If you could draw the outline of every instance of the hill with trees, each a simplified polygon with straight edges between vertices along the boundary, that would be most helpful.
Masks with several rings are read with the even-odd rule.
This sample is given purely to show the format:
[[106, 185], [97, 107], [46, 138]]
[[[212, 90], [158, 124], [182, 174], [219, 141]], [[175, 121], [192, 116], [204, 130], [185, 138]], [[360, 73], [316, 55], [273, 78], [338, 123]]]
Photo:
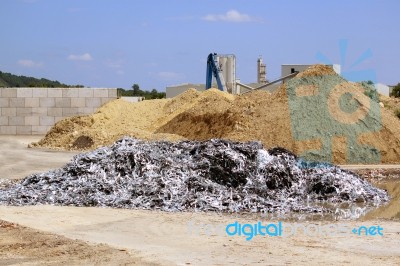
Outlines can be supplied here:
[[[20, 76], [9, 73], [1, 72], [0, 70], [0, 88], [14, 87], [30, 87], [53, 88], [72, 88], [70, 87], [79, 88], [83, 88], [83, 85], [69, 85], [61, 83], [58, 81], [54, 81], [43, 78], [38, 79], [38, 78], [24, 76]], [[134, 84], [131, 90], [126, 90], [122, 88], [118, 88], [118, 96], [132, 96], [143, 97], [146, 99], [160, 99], [166, 97], [166, 92], [159, 92], [155, 89], [149, 91], [145, 90], [141, 90], [138, 84]]]
[[39, 79], [32, 77], [14, 75], [14, 74], [2, 72], [0, 70], [0, 88], [3, 87], [34, 87], [57, 88], [66, 88], [75, 87], [82, 88], [85, 86], [81, 85], [68, 85], [61, 83], [58, 81], [54, 81], [43, 78]]

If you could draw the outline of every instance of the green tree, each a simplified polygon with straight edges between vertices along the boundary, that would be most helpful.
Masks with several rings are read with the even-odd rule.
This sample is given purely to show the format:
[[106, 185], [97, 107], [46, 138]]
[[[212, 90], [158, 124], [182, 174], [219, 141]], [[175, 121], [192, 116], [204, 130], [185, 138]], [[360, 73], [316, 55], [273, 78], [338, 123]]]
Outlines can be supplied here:
[[133, 96], [142, 96], [143, 92], [144, 91], [140, 90], [140, 88], [138, 84], [133, 84], [132, 88], [133, 90]]
[[151, 100], [152, 99], [157, 99], [158, 97], [158, 91], [156, 89], [152, 89], [150, 93]]
[[391, 94], [389, 95], [394, 97], [396, 97], [394, 98], [400, 97], [400, 83], [398, 83], [392, 90]]
[[379, 95], [375, 87], [373, 82], [369, 80], [370, 81], [363, 81], [358, 83], [364, 88], [364, 94], [374, 101], [379, 102], [380, 100]]

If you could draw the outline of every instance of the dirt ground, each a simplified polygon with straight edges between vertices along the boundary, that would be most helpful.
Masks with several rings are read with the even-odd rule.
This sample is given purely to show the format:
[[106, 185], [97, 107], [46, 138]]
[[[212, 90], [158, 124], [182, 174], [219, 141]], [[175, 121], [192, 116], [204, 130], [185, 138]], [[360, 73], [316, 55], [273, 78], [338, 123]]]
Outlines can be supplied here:
[[132, 255], [125, 249], [115, 249], [103, 244], [92, 244], [78, 240], [74, 240], [58, 235], [36, 230], [0, 220], [0, 265], [79, 265], [107, 264], [118, 265], [155, 265], [144, 262], [139, 258]]
[[[390, 194], [396, 194], [389, 206], [378, 210], [364, 219], [355, 221], [332, 221], [302, 220], [297, 222], [289, 221], [281, 221], [287, 226], [309, 228], [322, 228], [326, 226], [343, 226], [350, 229], [355, 228], [377, 226], [383, 227], [383, 236], [377, 235], [354, 234], [348, 231], [341, 235], [329, 235], [313, 231], [306, 235], [301, 229], [291, 236], [268, 237], [257, 235], [249, 242], [242, 236], [230, 236], [219, 234], [218, 226], [231, 224], [235, 222], [255, 224], [258, 220], [264, 223], [278, 223], [278, 220], [268, 217], [225, 215], [214, 213], [169, 213], [158, 211], [130, 210], [105, 208], [88, 208], [49, 206], [28, 206], [22, 207], [0, 206], [0, 265], [143, 265], [147, 264], [172, 265], [361, 265], [400, 265], [400, 223], [399, 208], [400, 182], [396, 179], [400, 171], [394, 166], [389, 166], [393, 183], [381, 182], [385, 177], [379, 167], [369, 166], [369, 170], [357, 170], [381, 186], [386, 187]], [[0, 136], [1, 163], [0, 168], [0, 178], [10, 178], [19, 179], [33, 172], [38, 172], [61, 166], [70, 160], [75, 153], [32, 149], [26, 148], [26, 144], [35, 141], [34, 137], [12, 137]]]
[[27, 147], [29, 143], [40, 140], [42, 136], [0, 136], [0, 160], [1, 164], [0, 169], [0, 179], [4, 178], [11, 179], [20, 179], [36, 172], [43, 172], [52, 169], [59, 168], [69, 161], [78, 152], [65, 151], [61, 152], [48, 149], [28, 149]]
[[[145, 262], [167, 265], [278, 265], [286, 264], [301, 265], [339, 265], [343, 264], [358, 265], [399, 265], [400, 261], [400, 223], [390, 221], [372, 220], [360, 222], [334, 222], [350, 228], [362, 226], [379, 226], [383, 228], [384, 236], [370, 236], [349, 234], [333, 236], [306, 235], [300, 230], [294, 236], [284, 237], [268, 237], [256, 236], [250, 241], [246, 241], [243, 236], [234, 236], [220, 235], [213, 229], [207, 232], [207, 228], [215, 228], [219, 225], [225, 225], [238, 221], [242, 223], [256, 223], [257, 219], [247, 217], [236, 217], [229, 215], [220, 215], [213, 213], [168, 213], [159, 211], [127, 210], [104, 208], [88, 208], [45, 206], [8, 207], [1, 206], [2, 219], [6, 219], [34, 229], [64, 236], [70, 239], [76, 239], [96, 244], [106, 244], [114, 248], [126, 250], [140, 256]], [[297, 224], [308, 226], [328, 225], [328, 222], [304, 221]], [[77, 243], [70, 241], [70, 247], [66, 246], [67, 250], [76, 248]], [[41, 246], [41, 253], [50, 252], [48, 246]], [[60, 254], [54, 253], [55, 257], [60, 256], [60, 261], [66, 258]], [[284, 224], [296, 225], [292, 221]], [[27, 250], [35, 247], [28, 245]], [[263, 222], [269, 219], [259, 218]], [[71, 252], [74, 259], [74, 252]]]

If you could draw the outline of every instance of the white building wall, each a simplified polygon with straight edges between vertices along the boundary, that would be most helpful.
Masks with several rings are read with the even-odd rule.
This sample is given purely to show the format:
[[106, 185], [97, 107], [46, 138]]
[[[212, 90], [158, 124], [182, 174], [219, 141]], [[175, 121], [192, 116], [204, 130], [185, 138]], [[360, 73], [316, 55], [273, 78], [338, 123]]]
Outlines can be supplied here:
[[186, 83], [188, 84], [183, 84], [179, 85], [166, 87], [166, 98], [172, 98], [192, 88], [193, 88], [199, 91], [204, 91], [205, 89], [205, 84], [192, 84]]
[[385, 96], [388, 96], [389, 98], [390, 91], [389, 86], [379, 83], [377, 83], [376, 85], [375, 83], [375, 87], [377, 91], [377, 92]]

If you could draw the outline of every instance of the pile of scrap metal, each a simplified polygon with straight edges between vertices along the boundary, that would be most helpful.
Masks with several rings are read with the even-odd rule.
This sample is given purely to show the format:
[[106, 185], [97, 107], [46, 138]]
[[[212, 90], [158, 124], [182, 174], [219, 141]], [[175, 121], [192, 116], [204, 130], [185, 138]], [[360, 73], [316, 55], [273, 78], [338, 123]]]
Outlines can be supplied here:
[[375, 187], [355, 174], [328, 164], [308, 163], [296, 157], [293, 153], [281, 148], [265, 150], [260, 142], [249, 142], [243, 143], [217, 139], [205, 141], [183, 141], [175, 143], [163, 141], [151, 142], [126, 137], [107, 147], [103, 147], [93, 151], [76, 155], [71, 162], [59, 169], [29, 176], [16, 183], [0, 188], [0, 204], [19, 205], [47, 204], [82, 206], [106, 206], [120, 208], [160, 209], [166, 211], [201, 211], [287, 213], [292, 211], [309, 213], [314, 212], [324, 213], [331, 210], [311, 204], [317, 202], [326, 202], [334, 204], [355, 202], [373, 205], [378, 205], [389, 200], [388, 193]]

